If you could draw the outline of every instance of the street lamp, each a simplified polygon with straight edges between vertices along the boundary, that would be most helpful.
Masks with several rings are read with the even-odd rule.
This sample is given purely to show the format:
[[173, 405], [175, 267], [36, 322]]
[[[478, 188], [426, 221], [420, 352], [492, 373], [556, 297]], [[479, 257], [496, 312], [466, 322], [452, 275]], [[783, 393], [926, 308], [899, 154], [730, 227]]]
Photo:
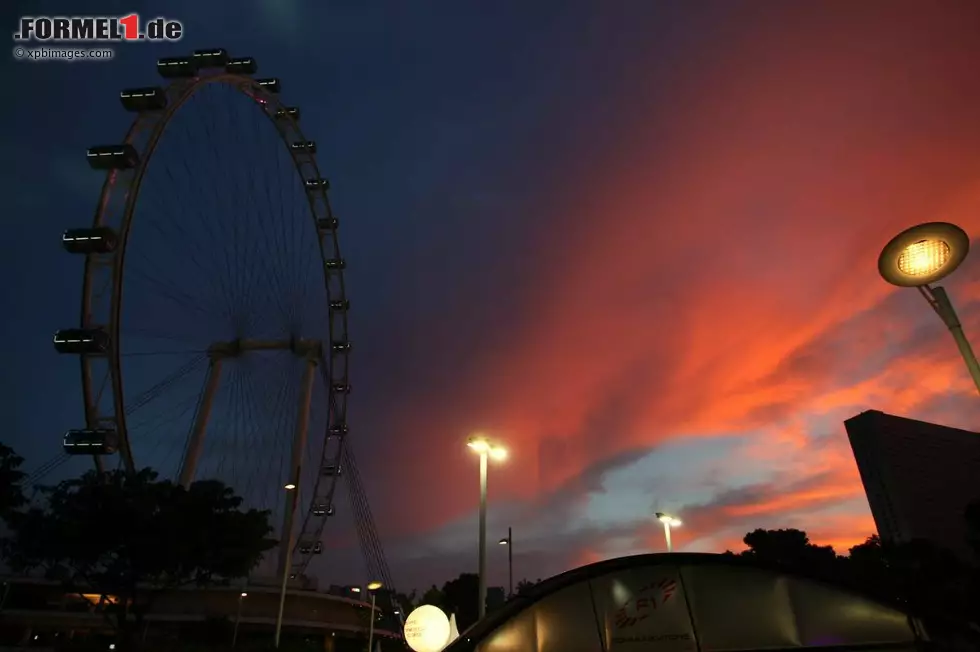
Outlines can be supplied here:
[[297, 487], [300, 476], [300, 468], [297, 467], [294, 474], [296, 479], [284, 485], [284, 489], [289, 493], [289, 499], [285, 519], [284, 531], [288, 539], [283, 562], [278, 611], [276, 622], [274, 646], [278, 650], [280, 640], [286, 594], [291, 563], [293, 544], [293, 523], [298, 501], [298, 494]]
[[512, 528], [508, 526], [508, 536], [499, 540], [499, 545], [505, 545], [508, 549], [508, 578], [509, 590], [508, 597], [513, 597], [513, 543]]
[[879, 273], [885, 281], [898, 287], [916, 287], [948, 328], [956, 343], [977, 388], [980, 392], [980, 366], [969, 342], [966, 338], [959, 320], [944, 288], [930, 285], [939, 281], [954, 271], [965, 259], [969, 250], [969, 236], [959, 227], [950, 223], [932, 222], [912, 227], [895, 236], [882, 250], [878, 263]]
[[372, 581], [367, 585], [367, 589], [371, 597], [371, 606], [369, 632], [368, 648], [368, 652], [373, 652], [373, 642], [375, 617], [376, 597], [377, 591], [382, 588], [383, 584], [377, 581]]
[[242, 609], [243, 600], [247, 597], [248, 593], [244, 591], [242, 591], [239, 596], [238, 600], [236, 617], [234, 625], [232, 643], [232, 649], [236, 648], [239, 627]]
[[492, 458], [497, 461], [501, 461], [507, 458], [507, 452], [505, 448], [493, 443], [486, 437], [477, 435], [469, 438], [467, 445], [479, 454], [480, 464], [480, 500], [479, 523], [479, 582], [478, 607], [480, 620], [484, 617], [486, 612], [486, 526], [487, 488], [488, 459]]
[[668, 554], [673, 552], [671, 533], [671, 528], [678, 527], [682, 524], [681, 520], [671, 515], [657, 511], [656, 517], [663, 525], [667, 549]]
[[508, 536], [499, 540], [499, 545], [504, 545], [508, 547], [508, 561], [509, 597], [513, 596], [513, 549], [512, 528], [508, 527]]

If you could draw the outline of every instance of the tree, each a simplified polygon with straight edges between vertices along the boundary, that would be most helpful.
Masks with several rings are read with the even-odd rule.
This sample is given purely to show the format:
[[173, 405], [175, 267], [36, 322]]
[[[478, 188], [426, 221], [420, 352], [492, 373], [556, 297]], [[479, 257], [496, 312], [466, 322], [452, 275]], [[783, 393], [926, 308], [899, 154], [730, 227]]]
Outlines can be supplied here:
[[41, 491], [47, 500], [45, 508], [33, 508], [12, 518], [11, 566], [16, 570], [42, 569], [50, 575], [59, 574], [70, 591], [77, 593], [88, 592], [105, 596], [116, 606], [107, 616], [116, 628], [123, 650], [131, 647], [157, 594], [188, 584], [204, 585], [244, 577], [277, 542], [269, 538], [268, 511], [240, 510], [242, 499], [220, 481], [208, 480], [193, 483], [188, 490], [167, 481], [159, 481], [153, 470], [145, 469], [129, 476], [123, 470], [100, 474], [93, 471]]
[[445, 610], [445, 597], [440, 589], [433, 584], [422, 596], [421, 600], [421, 604], [433, 605]]
[[0, 443], [0, 519], [8, 520], [11, 514], [23, 507], [27, 502], [23, 492], [22, 484], [26, 474], [20, 470], [24, 460], [14, 452], [12, 448]]
[[746, 534], [743, 541], [749, 549], [740, 553], [742, 557], [754, 559], [795, 569], [802, 569], [823, 574], [833, 574], [836, 570], [838, 558], [832, 546], [818, 546], [810, 542], [806, 532], [796, 529], [779, 529], [773, 530], [757, 529]]
[[479, 576], [474, 573], [463, 573], [455, 579], [446, 582], [442, 589], [444, 600], [443, 609], [448, 613], [455, 613], [458, 629], [462, 632], [477, 621], [479, 616], [478, 610], [479, 598]]
[[492, 612], [501, 607], [507, 602], [506, 590], [502, 587], [487, 587], [486, 602], [486, 612]]
[[542, 580], [532, 581], [525, 579], [518, 582], [515, 588], [515, 593], [518, 595], [526, 595]]
[[842, 562], [841, 578], [845, 583], [865, 592], [885, 598], [902, 601], [903, 599], [899, 576], [891, 558], [891, 548], [883, 543], [877, 534], [873, 534], [862, 543], [849, 548], [848, 555]]
[[901, 603], [912, 612], [924, 618], [934, 635], [971, 619], [974, 609], [970, 595], [972, 570], [952, 553], [928, 541], [920, 539], [899, 543], [882, 541], [874, 534], [862, 544], [852, 547], [844, 565], [843, 580], [866, 593]]
[[[429, 597], [429, 591], [423, 598], [423, 602], [439, 606], [448, 614], [455, 614], [458, 628], [461, 632], [476, 622], [479, 617], [479, 576], [474, 573], [463, 573], [456, 578], [445, 583], [439, 595], [442, 603], [430, 602], [425, 598]], [[488, 610], [503, 603], [506, 594], [502, 587], [487, 587], [487, 594]], [[433, 598], [437, 597], [434, 593]]]
[[409, 594], [397, 592], [392, 596], [392, 600], [395, 607], [400, 610], [403, 615], [407, 617], [415, 608], [419, 604], [416, 590], [413, 589]]

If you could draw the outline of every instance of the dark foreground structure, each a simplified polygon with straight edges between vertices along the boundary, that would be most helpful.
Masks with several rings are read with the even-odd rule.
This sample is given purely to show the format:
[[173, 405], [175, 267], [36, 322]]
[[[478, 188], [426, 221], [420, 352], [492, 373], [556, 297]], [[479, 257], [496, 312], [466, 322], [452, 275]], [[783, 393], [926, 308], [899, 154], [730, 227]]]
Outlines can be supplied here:
[[917, 539], [929, 540], [969, 561], [973, 554], [967, 544], [965, 509], [970, 502], [980, 499], [980, 484], [975, 473], [980, 466], [980, 434], [935, 424], [895, 416], [870, 409], [846, 421], [845, 426], [878, 532], [883, 540], [901, 542]]
[[778, 569], [751, 564], [731, 555], [673, 553], [625, 557], [582, 567], [547, 580], [463, 633], [445, 652], [582, 652], [643, 651], [692, 652], [821, 649], [838, 652], [872, 650], [908, 651], [930, 649], [922, 625], [894, 605], [887, 605], [836, 586]]
[[[179, 652], [185, 649], [218, 650], [230, 649], [233, 638], [239, 652], [268, 649], [273, 637], [280, 594], [275, 588], [254, 586], [242, 597], [241, 589], [232, 587], [192, 588], [177, 590], [158, 596], [146, 618], [146, 626], [141, 635], [145, 650]], [[23, 647], [62, 650], [108, 650], [115, 638], [111, 620], [107, 618], [107, 602], [104, 596], [69, 593], [57, 582], [24, 578], [4, 581], [2, 604], [0, 608], [0, 650]], [[287, 595], [283, 623], [284, 647], [331, 652], [363, 652], [366, 646], [372, 606], [365, 602], [307, 590], [290, 590]], [[378, 613], [374, 636], [384, 650], [402, 650], [399, 628]]]

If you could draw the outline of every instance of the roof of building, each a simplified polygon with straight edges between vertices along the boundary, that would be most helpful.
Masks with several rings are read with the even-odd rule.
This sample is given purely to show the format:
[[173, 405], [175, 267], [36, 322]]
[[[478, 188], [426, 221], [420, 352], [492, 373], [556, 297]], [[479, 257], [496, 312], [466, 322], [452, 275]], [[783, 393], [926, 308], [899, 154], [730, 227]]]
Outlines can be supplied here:
[[828, 582], [812, 574], [764, 564], [729, 555], [689, 553], [635, 555], [609, 560], [571, 570], [538, 584], [525, 595], [516, 597], [462, 634], [445, 652], [489, 651], [516, 637], [544, 637], [527, 646], [506, 646], [508, 650], [530, 649], [563, 652], [607, 650], [619, 643], [672, 643], [680, 649], [689, 644], [703, 651], [715, 649], [774, 649], [806, 646], [847, 645], [856, 647], [914, 643], [918, 638], [915, 623], [897, 603], [889, 604]]

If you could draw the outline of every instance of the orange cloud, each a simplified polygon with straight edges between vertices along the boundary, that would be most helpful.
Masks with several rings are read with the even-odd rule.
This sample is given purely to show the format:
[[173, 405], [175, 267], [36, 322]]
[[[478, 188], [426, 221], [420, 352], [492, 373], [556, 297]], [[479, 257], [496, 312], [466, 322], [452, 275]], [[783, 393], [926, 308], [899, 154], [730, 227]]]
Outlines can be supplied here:
[[[526, 279], [527, 311], [511, 314], [505, 334], [481, 344], [443, 395], [430, 397], [446, 408], [437, 415], [431, 403], [397, 406], [393, 456], [419, 461], [394, 471], [399, 485], [419, 489], [437, 471], [450, 490], [431, 491], [429, 509], [389, 526], [395, 531], [425, 531], [474, 508], [475, 469], [458, 444], [470, 429], [484, 428], [506, 440], [514, 450], [507, 468], [491, 470], [493, 498], [532, 501], [568, 485], [599, 460], [676, 439], [770, 429], [771, 442], [801, 446], [814, 436], [803, 417], [873, 408], [920, 416], [939, 397], [970, 392], [969, 382], [937, 319], [928, 323], [929, 340], [911, 340], [929, 308], [889, 288], [876, 274], [876, 254], [894, 232], [918, 221], [946, 218], [980, 234], [980, 90], [969, 62], [980, 58], [980, 46], [959, 14], [911, 4], [883, 19], [880, 12], [850, 7], [846, 13], [799, 5], [773, 4], [771, 13], [747, 18], [730, 31], [710, 26], [699, 52], [686, 52], [676, 69], [632, 81], [608, 102], [616, 141], [583, 147], [582, 157], [592, 157], [589, 175], [562, 180], [570, 196], [555, 200], [550, 229], [527, 236], [540, 246], [533, 272]], [[787, 491], [788, 477], [751, 502], [714, 507], [689, 532], [698, 538], [719, 534], [725, 522], [741, 528], [755, 518], [783, 515], [860, 498], [861, 488], [839, 423], [833, 435], [842, 442], [820, 461], [821, 483]], [[813, 524], [814, 539], [839, 545], [862, 540], [873, 528], [865, 511]], [[977, 285], [959, 285], [980, 267], [971, 263], [952, 284], [965, 300], [980, 297]], [[422, 438], [434, 443], [422, 453], [413, 447]], [[799, 468], [801, 476], [814, 478], [813, 466]]]

